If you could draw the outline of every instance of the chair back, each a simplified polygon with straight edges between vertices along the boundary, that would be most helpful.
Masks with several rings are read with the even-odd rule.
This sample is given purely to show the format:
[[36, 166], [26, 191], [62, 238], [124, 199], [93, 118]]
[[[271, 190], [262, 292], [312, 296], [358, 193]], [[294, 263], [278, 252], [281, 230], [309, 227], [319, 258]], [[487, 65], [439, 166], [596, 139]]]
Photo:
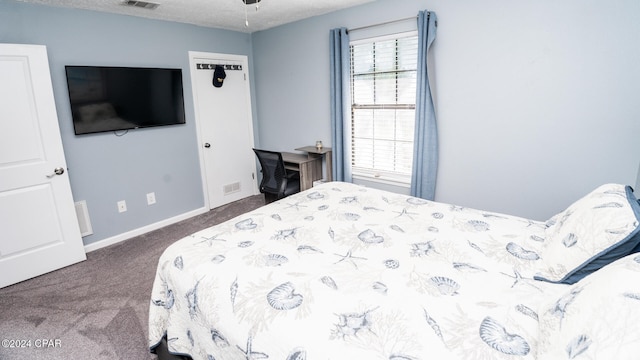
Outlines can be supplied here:
[[281, 152], [253, 149], [259, 161], [262, 168], [262, 179], [260, 185], [260, 190], [262, 193], [283, 194], [287, 185], [286, 176], [286, 171]]

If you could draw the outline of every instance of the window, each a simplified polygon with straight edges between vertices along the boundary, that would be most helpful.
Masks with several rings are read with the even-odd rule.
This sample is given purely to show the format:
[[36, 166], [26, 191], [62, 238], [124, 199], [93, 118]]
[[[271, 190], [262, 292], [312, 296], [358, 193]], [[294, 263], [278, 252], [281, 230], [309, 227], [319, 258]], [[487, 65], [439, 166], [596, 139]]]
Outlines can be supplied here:
[[354, 176], [359, 176], [409, 184], [411, 179], [415, 115], [417, 57], [418, 35], [414, 32], [385, 37], [356, 41], [350, 43], [351, 61], [351, 163]]

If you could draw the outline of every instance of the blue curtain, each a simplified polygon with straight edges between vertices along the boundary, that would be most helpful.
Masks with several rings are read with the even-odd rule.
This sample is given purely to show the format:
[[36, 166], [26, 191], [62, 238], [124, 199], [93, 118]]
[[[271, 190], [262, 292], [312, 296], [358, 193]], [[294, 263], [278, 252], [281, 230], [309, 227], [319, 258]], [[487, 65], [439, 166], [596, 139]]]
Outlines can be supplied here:
[[438, 140], [435, 111], [428, 76], [427, 57], [429, 49], [436, 35], [437, 18], [435, 12], [420, 11], [418, 15], [418, 58], [417, 81], [416, 116], [415, 128], [413, 166], [411, 184], [411, 195], [430, 200], [434, 200], [436, 182], [438, 155]]
[[351, 163], [349, 158], [350, 154], [349, 130], [350, 122], [350, 98], [349, 89], [350, 67], [349, 36], [346, 28], [339, 28], [330, 30], [330, 78], [331, 114], [332, 146], [332, 170], [333, 180], [340, 181], [352, 182]]

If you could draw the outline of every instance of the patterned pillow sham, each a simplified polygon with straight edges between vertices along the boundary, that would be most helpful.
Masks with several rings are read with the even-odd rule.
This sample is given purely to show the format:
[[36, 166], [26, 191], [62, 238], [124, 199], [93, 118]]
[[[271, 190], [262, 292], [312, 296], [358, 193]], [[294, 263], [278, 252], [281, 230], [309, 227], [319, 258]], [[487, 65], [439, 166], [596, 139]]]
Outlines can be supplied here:
[[640, 352], [640, 282], [640, 254], [632, 254], [606, 266], [568, 288], [551, 301], [539, 307], [539, 329], [537, 358], [542, 360], [551, 359], [637, 359]]
[[545, 243], [540, 256], [542, 261], [534, 279], [558, 283], [573, 284], [589, 274], [614, 261], [629, 254], [640, 242], [640, 205], [634, 195], [631, 187], [617, 184], [604, 184], [571, 205], [567, 209], [551, 218], [547, 223], [548, 227], [545, 231]]

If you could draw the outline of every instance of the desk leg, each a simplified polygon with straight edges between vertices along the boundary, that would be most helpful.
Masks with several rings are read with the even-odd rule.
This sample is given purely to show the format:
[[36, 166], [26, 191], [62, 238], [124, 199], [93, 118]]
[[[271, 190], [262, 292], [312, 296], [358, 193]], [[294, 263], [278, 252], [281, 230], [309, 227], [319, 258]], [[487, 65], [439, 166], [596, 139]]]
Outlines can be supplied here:
[[311, 188], [313, 183], [313, 178], [312, 173], [313, 171], [312, 162], [307, 162], [300, 164], [300, 191], [304, 191]]
[[301, 191], [303, 191], [312, 188], [314, 181], [322, 179], [322, 158], [318, 157], [313, 159], [313, 161], [308, 161], [300, 164], [300, 181]]
[[325, 152], [327, 153], [321, 155], [312, 153], [308, 153], [308, 158], [312, 159], [316, 159], [320, 162], [317, 165], [316, 172], [314, 180], [318, 180], [323, 178], [322, 162], [324, 159], [325, 163], [326, 181], [328, 182], [332, 181], [332, 151]]

